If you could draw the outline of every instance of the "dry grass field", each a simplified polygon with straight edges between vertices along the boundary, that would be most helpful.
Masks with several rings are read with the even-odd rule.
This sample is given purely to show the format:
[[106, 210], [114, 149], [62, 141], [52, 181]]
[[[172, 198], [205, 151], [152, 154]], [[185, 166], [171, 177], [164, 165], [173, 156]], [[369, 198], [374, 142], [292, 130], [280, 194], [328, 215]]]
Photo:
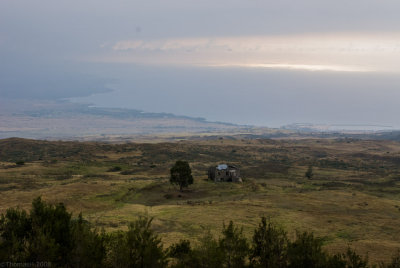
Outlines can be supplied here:
[[[332, 252], [342, 251], [349, 245], [361, 254], [368, 254], [371, 262], [387, 261], [400, 246], [400, 142], [341, 139], [311, 139], [289, 140], [245, 139], [238, 137], [219, 137], [188, 141], [114, 144], [86, 142], [53, 142], [17, 139], [0, 140], [0, 213], [8, 208], [18, 206], [29, 209], [32, 199], [40, 195], [46, 200], [52, 202], [63, 202], [75, 216], [80, 212], [100, 229], [113, 230], [126, 228], [127, 223], [145, 212], [154, 218], [154, 227], [162, 236], [165, 246], [185, 237], [193, 241], [208, 229], [216, 234], [230, 220], [243, 227], [249, 239], [261, 216], [266, 216], [289, 231], [291, 237], [296, 230], [308, 230], [323, 238], [326, 249]], [[207, 180], [207, 167], [224, 162], [240, 166], [244, 183], [215, 183]], [[194, 184], [183, 192], [169, 183], [169, 170], [176, 160], [188, 160], [194, 174]], [[309, 180], [304, 175], [311, 164], [315, 175]]]

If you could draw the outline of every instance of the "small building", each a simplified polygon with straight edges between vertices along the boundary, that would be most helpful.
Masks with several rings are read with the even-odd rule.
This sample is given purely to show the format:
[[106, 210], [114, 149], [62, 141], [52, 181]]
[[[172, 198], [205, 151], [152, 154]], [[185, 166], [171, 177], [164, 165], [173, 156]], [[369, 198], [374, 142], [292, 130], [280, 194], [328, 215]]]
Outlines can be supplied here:
[[216, 182], [242, 182], [241, 178], [240, 177], [240, 172], [239, 168], [236, 167], [231, 165], [225, 164], [218, 164], [220, 165], [210, 167], [208, 171], [208, 177], [210, 180], [214, 180]]

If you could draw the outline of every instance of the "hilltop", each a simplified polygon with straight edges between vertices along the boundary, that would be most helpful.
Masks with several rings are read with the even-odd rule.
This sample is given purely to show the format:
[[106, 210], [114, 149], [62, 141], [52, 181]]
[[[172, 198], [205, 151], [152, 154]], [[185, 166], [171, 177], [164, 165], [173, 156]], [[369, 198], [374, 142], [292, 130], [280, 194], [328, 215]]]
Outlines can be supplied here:
[[[62, 202], [76, 215], [82, 211], [88, 220], [100, 228], [115, 230], [126, 228], [126, 223], [144, 214], [154, 216], [154, 228], [160, 233], [165, 244], [169, 245], [183, 238], [191, 239], [196, 238], [209, 228], [216, 234], [220, 231], [223, 223], [232, 220], [244, 229], [245, 235], [249, 238], [261, 215], [265, 216], [289, 230], [312, 231], [324, 239], [324, 247], [331, 252], [343, 251], [349, 243], [360, 255], [368, 253], [372, 262], [388, 261], [399, 246], [400, 206], [400, 146], [399, 142], [347, 139], [307, 139], [291, 140], [251, 139], [240, 136], [217, 136], [205, 139], [151, 143], [119, 143], [29, 140], [16, 138], [0, 140], [0, 211], [4, 212], [6, 208], [18, 206], [28, 209], [33, 198], [40, 195], [46, 200], [53, 203]], [[244, 183], [215, 183], [207, 180], [207, 168], [217, 163], [229, 163], [240, 167]], [[174, 186], [169, 183], [169, 168], [179, 159], [190, 161], [195, 183], [182, 193]], [[305, 173], [311, 164], [314, 175], [310, 180], [305, 177]]]

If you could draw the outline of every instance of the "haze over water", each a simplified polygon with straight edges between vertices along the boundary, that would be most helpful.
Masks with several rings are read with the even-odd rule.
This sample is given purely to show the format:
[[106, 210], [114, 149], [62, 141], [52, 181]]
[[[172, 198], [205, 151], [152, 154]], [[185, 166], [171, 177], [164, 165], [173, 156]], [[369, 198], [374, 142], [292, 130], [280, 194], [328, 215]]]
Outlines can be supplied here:
[[112, 73], [115, 80], [107, 86], [113, 91], [80, 98], [74, 98], [73, 101], [90, 103], [96, 106], [140, 109], [147, 112], [164, 112], [206, 118], [207, 120], [275, 127], [293, 123], [361, 125], [368, 129], [376, 129], [371, 125], [400, 127], [398, 118], [400, 93], [398, 87], [400, 80], [396, 75], [381, 74], [296, 70], [253, 69], [240, 67], [224, 68], [216, 68], [193, 67], [189, 68], [142, 66], [127, 64], [115, 64], [102, 72]]
[[4, 0], [0, 3], [0, 98], [25, 98], [33, 101], [47, 99], [68, 99], [103, 107], [121, 107], [139, 109], [148, 112], [164, 112], [204, 118], [208, 120], [273, 127], [294, 123], [303, 123], [372, 126], [389, 126], [400, 129], [400, 89], [400, 2], [396, 0], [381, 1], [375, 0], [336, 1], [304, 0], [295, 3], [289, 0], [275, 1], [253, 0], [210, 1], [178, 0], [131, 1], [119, 0], [111, 2], [106, 0], [66, 1], [44, 0], [40, 2]]

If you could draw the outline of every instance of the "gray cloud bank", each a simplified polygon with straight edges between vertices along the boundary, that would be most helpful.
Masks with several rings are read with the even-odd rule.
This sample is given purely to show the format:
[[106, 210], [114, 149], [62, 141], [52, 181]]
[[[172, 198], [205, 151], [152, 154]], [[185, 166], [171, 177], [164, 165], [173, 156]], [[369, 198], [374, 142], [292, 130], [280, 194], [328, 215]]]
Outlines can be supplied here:
[[118, 41], [140, 38], [146, 39], [225, 36], [280, 35], [325, 32], [396, 32], [400, 31], [400, 1], [359, 0], [351, 1], [330, 1], [310, 0], [292, 1], [288, 0], [276, 1], [254, 0], [248, 1], [238, 0], [210, 1], [178, 0], [121, 1], [92, 0], [80, 1], [53, 1], [3, 0], [0, 4], [0, 52], [2, 56], [6, 55], [28, 59], [32, 61], [55, 60], [72, 60], [76, 61], [85, 56], [102, 52], [101, 45]]

